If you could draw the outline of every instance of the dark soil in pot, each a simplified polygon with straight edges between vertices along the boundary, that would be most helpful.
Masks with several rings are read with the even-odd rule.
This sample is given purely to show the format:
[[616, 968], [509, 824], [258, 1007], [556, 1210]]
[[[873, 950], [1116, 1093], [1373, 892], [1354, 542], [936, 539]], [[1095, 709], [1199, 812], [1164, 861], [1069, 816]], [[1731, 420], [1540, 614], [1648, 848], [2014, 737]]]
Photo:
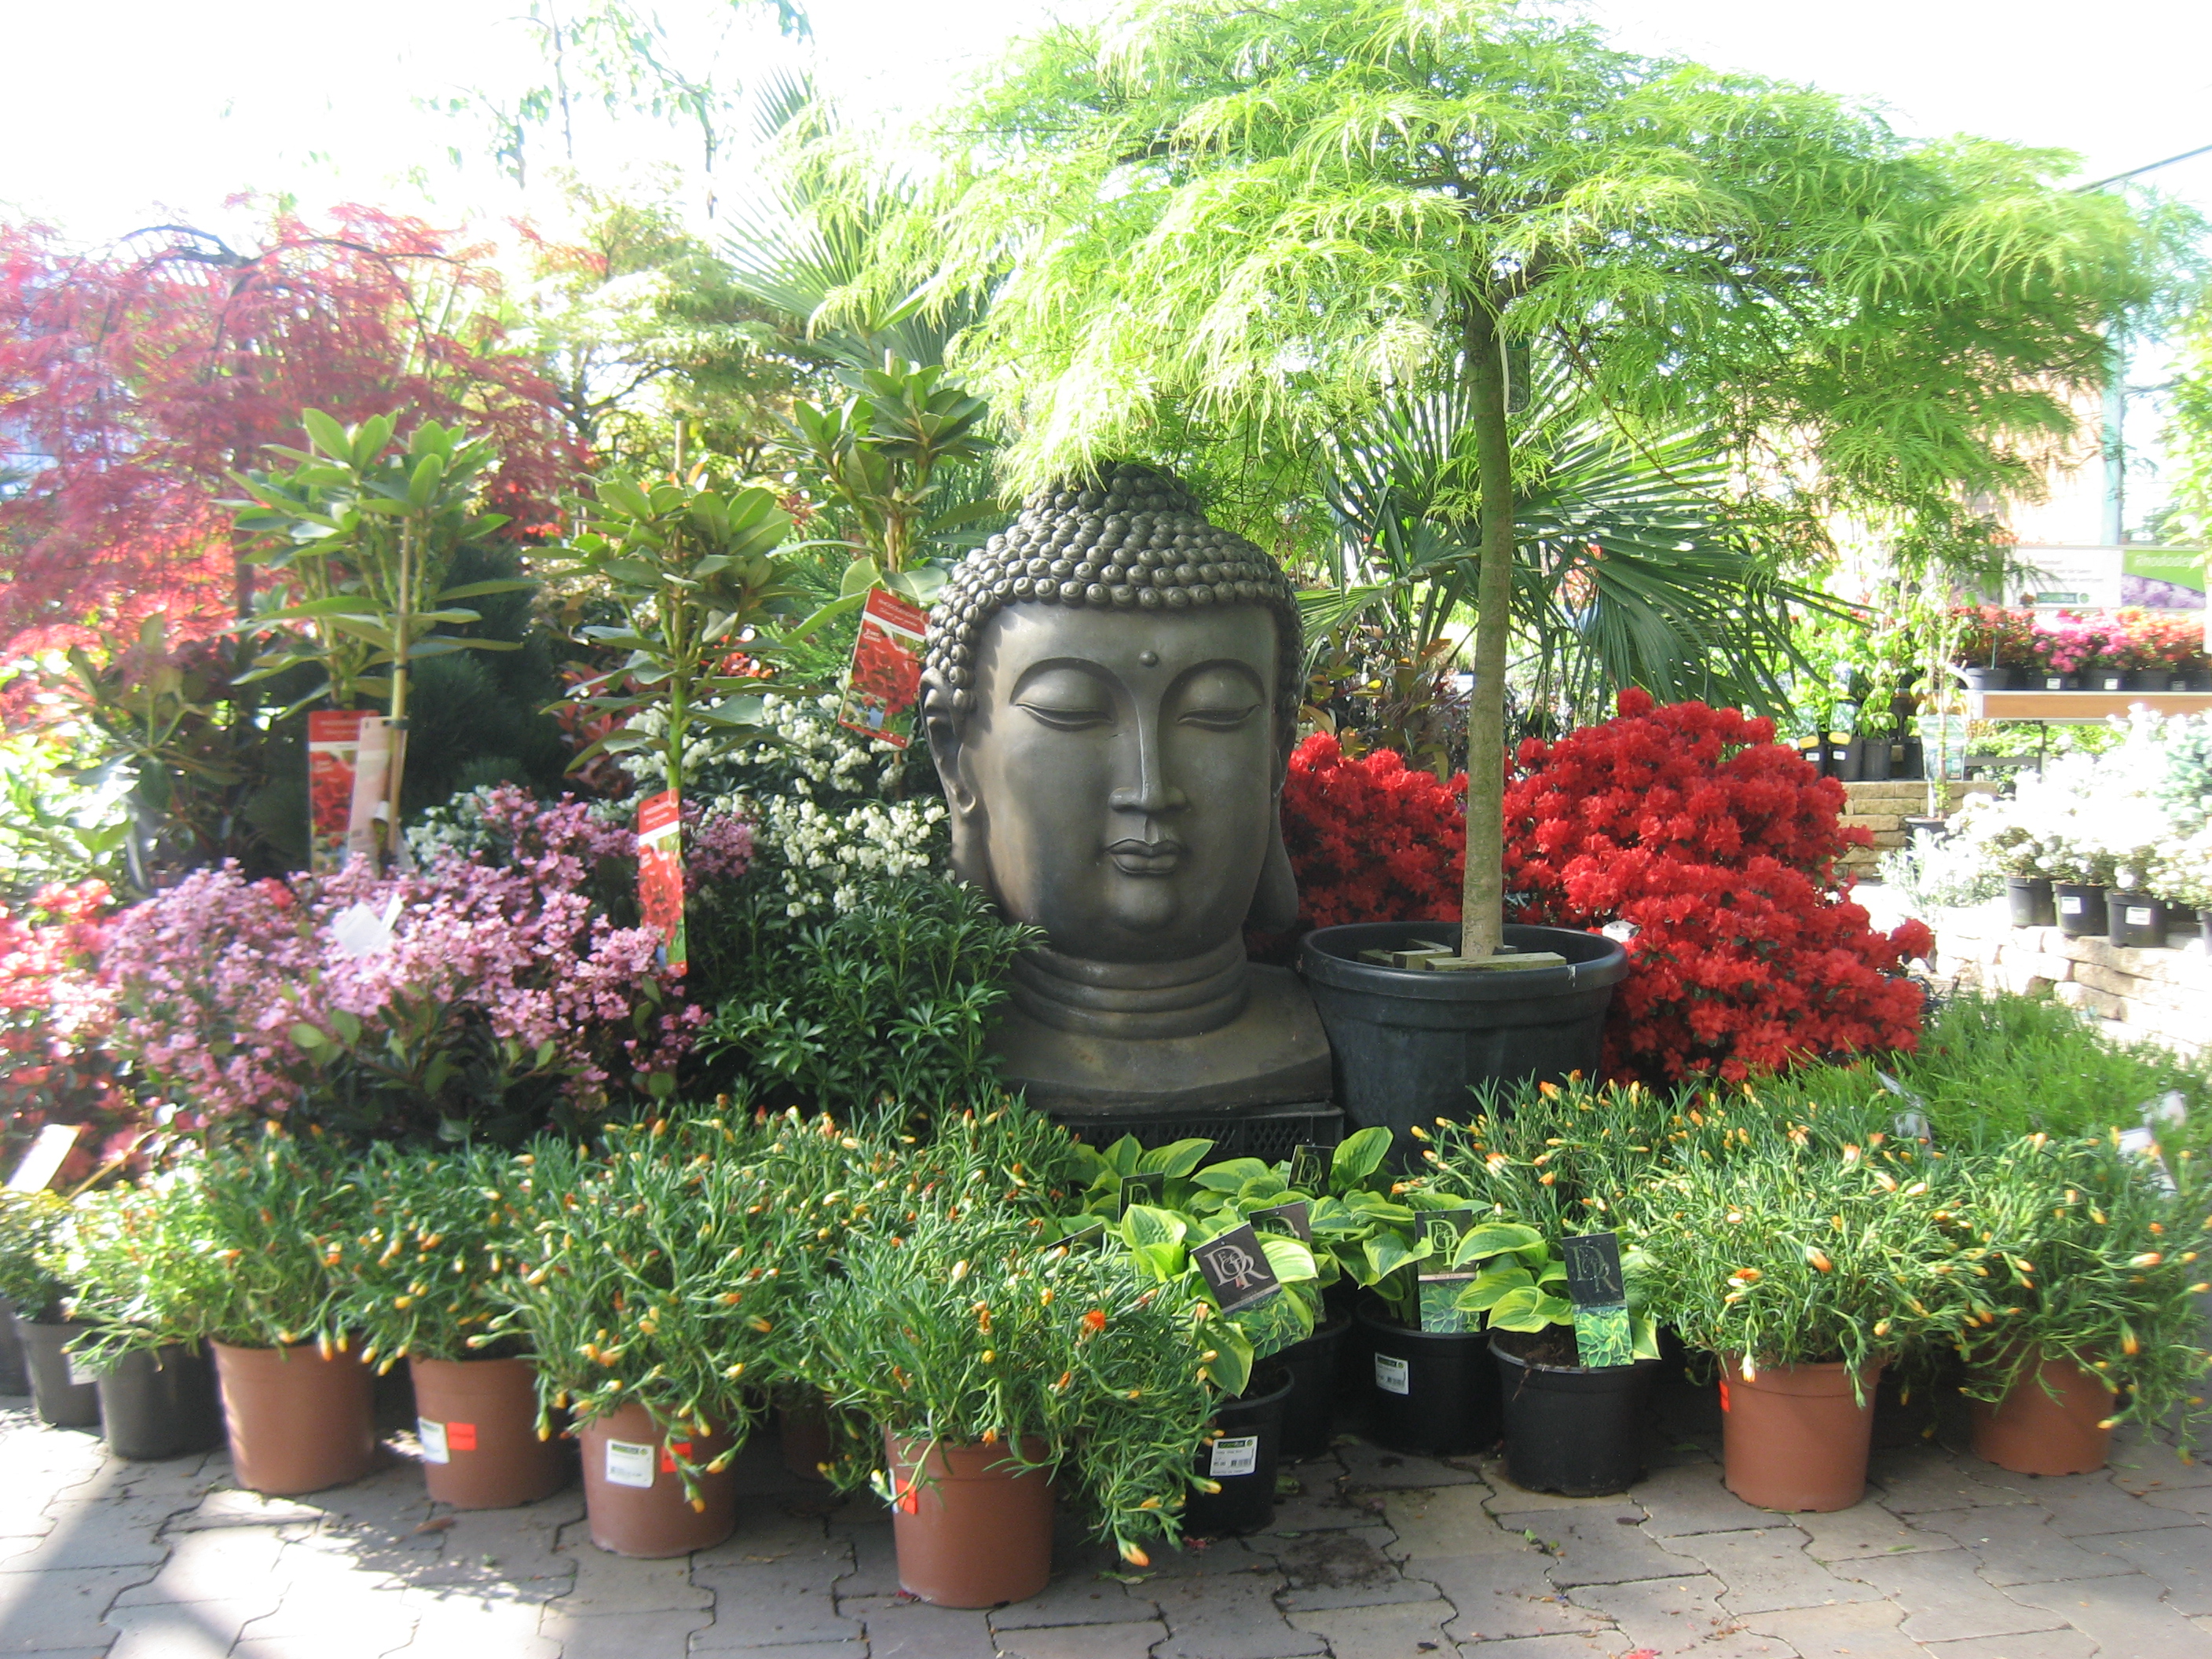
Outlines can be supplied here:
[[55, 1427], [88, 1428], [100, 1425], [100, 1404], [95, 1376], [78, 1360], [64, 1352], [67, 1344], [90, 1329], [78, 1322], [24, 1320], [19, 1317], [15, 1322], [39, 1417]]
[[1661, 1366], [1656, 1358], [1619, 1367], [1582, 1368], [1571, 1329], [1562, 1327], [1540, 1333], [1489, 1332], [1489, 1345], [1500, 1379], [1507, 1472], [1513, 1482], [1527, 1489], [1584, 1498], [1625, 1491], [1644, 1474], [1644, 1419], [1650, 1381]]
[[1502, 1425], [1499, 1384], [1485, 1333], [1424, 1333], [1395, 1323], [1380, 1302], [1370, 1299], [1355, 1316], [1356, 1346], [1367, 1376], [1365, 1423], [1370, 1437], [1394, 1451], [1445, 1455], [1479, 1451], [1496, 1443]]
[[1243, 1395], [1222, 1402], [1200, 1447], [1195, 1462], [1196, 1473], [1220, 1487], [1217, 1493], [1194, 1488], [1188, 1495], [1182, 1521], [1186, 1534], [1206, 1537], [1263, 1531], [1273, 1523], [1284, 1412], [1294, 1387], [1293, 1373], [1273, 1359], [1261, 1363]]
[[98, 1384], [104, 1435], [112, 1453], [129, 1461], [154, 1461], [205, 1451], [224, 1442], [225, 1431], [211, 1351], [171, 1345], [153, 1352], [137, 1351], [124, 1355], [101, 1374]]

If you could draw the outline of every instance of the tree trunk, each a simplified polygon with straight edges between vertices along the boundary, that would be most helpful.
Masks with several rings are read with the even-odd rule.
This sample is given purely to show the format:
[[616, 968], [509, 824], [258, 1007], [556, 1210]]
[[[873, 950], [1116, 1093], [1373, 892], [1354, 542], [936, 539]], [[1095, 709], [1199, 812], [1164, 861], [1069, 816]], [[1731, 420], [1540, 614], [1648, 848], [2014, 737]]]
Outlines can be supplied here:
[[1463, 883], [1462, 953], [1470, 957], [1494, 955], [1503, 942], [1503, 794], [1504, 781], [1504, 679], [1508, 650], [1514, 540], [1514, 509], [1507, 415], [1507, 388], [1496, 316], [1479, 301], [1471, 301], [1463, 328], [1466, 374], [1474, 408], [1481, 548], [1476, 595], [1478, 615], [1472, 666], [1474, 680], [1468, 715], [1467, 840]]

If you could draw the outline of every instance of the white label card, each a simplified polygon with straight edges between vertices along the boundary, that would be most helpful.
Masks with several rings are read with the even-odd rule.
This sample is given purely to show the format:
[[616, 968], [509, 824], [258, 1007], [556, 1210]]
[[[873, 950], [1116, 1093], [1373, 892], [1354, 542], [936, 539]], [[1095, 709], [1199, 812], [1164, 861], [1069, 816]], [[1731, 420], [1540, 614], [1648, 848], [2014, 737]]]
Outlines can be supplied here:
[[1410, 1395], [1409, 1364], [1406, 1359], [1379, 1354], [1374, 1355], [1374, 1379], [1376, 1386], [1382, 1390], [1401, 1395]]
[[67, 1373], [69, 1385], [73, 1387], [94, 1385], [100, 1380], [102, 1374], [93, 1368], [79, 1356], [74, 1353], [66, 1354]]
[[2084, 914], [2085, 902], [2081, 896], [2075, 895], [2064, 895], [2058, 897], [2057, 908], [2060, 914], [2069, 915], [2078, 915]]
[[426, 1462], [446, 1465], [450, 1461], [446, 1425], [441, 1422], [435, 1422], [418, 1417], [417, 1433]]
[[2148, 927], [2152, 924], [2154, 913], [2151, 908], [2147, 906], [2126, 906], [2124, 909], [2125, 924], [2131, 927]]
[[1209, 1478], [1249, 1475], [1256, 1471], [1258, 1440], [1257, 1435], [1219, 1439], [1213, 1443], [1208, 1469]]
[[652, 1444], [628, 1443], [610, 1439], [605, 1445], [605, 1480], [611, 1485], [647, 1489], [653, 1485], [656, 1448]]

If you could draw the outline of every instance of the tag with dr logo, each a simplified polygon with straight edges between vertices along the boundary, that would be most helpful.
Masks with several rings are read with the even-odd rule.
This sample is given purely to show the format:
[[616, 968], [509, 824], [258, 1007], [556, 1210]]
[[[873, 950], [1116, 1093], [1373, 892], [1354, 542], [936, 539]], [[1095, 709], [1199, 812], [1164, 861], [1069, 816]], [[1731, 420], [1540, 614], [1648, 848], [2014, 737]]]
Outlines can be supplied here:
[[1410, 1367], [1406, 1359], [1377, 1353], [1374, 1357], [1374, 1379], [1376, 1386], [1383, 1391], [1401, 1395], [1410, 1395]]
[[653, 1485], [656, 1447], [649, 1443], [627, 1443], [611, 1439], [605, 1443], [605, 1477], [609, 1485], [638, 1488], [649, 1488]]
[[1253, 1474], [1256, 1471], [1258, 1436], [1249, 1436], [1218, 1439], [1212, 1443], [1207, 1473], [1209, 1479]]

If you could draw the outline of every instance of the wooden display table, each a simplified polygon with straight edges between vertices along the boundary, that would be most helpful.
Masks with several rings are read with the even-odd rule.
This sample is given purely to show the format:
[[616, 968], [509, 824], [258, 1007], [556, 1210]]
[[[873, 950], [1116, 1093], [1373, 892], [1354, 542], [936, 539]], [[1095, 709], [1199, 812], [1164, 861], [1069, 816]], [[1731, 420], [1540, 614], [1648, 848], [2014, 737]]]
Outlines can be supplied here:
[[2164, 715], [2212, 712], [2212, 692], [2134, 692], [2016, 690], [1969, 692], [1965, 693], [1969, 719], [2033, 720], [2056, 723], [2094, 723], [2115, 716], [2125, 716], [2131, 707], [2140, 703]]

